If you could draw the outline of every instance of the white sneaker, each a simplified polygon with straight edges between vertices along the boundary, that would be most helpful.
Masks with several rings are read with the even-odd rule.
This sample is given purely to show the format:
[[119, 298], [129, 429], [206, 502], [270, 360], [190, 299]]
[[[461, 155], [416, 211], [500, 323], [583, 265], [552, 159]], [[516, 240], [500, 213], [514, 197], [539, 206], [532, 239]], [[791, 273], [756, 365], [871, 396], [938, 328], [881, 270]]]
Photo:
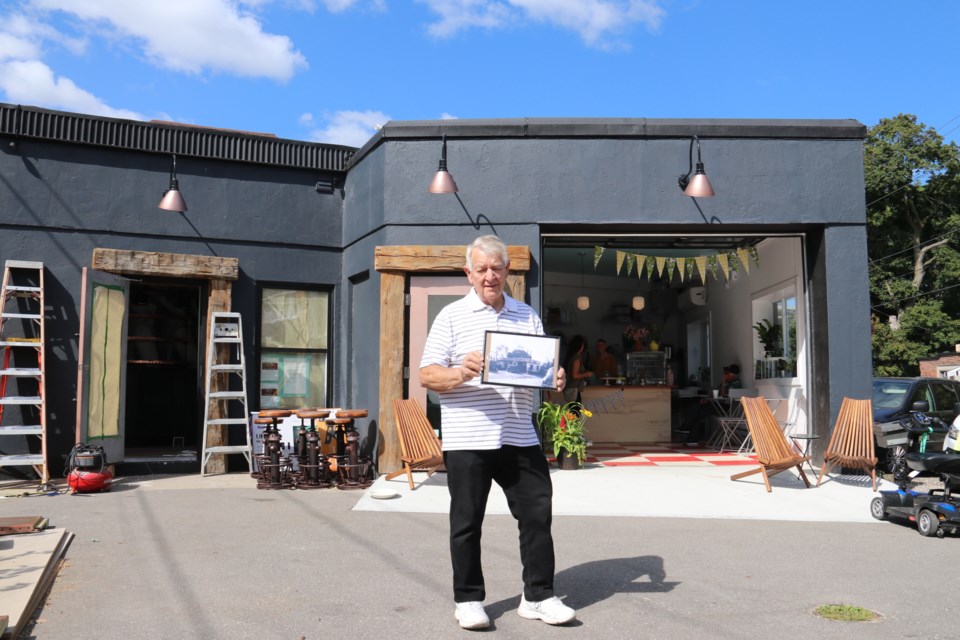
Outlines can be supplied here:
[[539, 619], [548, 624], [555, 625], [565, 624], [575, 619], [576, 614], [575, 610], [563, 604], [561, 600], [555, 596], [545, 600], [537, 602], [532, 602], [526, 601], [522, 595], [518, 613], [521, 617], [528, 619]]
[[468, 602], [456, 603], [455, 616], [462, 628], [471, 630], [484, 629], [490, 626], [490, 621], [484, 609], [482, 602], [478, 601], [470, 601]]

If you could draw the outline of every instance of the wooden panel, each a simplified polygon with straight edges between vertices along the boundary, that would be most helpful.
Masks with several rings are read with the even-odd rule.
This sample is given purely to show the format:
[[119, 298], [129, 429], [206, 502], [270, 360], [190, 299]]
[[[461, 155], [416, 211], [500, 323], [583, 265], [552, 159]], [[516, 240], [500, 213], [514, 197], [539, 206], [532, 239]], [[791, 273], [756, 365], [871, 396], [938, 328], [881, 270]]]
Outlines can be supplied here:
[[[232, 303], [232, 285], [230, 281], [221, 279], [211, 279], [209, 283], [207, 316], [206, 321], [206, 338], [204, 354], [208, 352], [209, 342], [212, 330], [212, 313], [217, 312], [230, 312]], [[213, 454], [210, 459], [204, 471], [208, 474], [226, 473], [226, 456], [222, 454]], [[208, 429], [206, 446], [210, 447], [228, 444], [224, 435], [228, 431], [226, 427]], [[225, 376], [218, 375], [211, 378], [210, 392], [225, 391]], [[211, 407], [209, 419], [216, 419], [225, 418], [221, 401], [214, 401]], [[220, 351], [217, 358], [222, 362], [227, 360], [227, 354]], [[222, 351], [229, 349], [229, 345], [220, 345], [216, 347]], [[249, 364], [247, 370], [244, 375], [249, 377]]]
[[200, 278], [216, 278], [228, 280], [237, 280], [239, 271], [239, 260], [235, 258], [210, 256], [96, 248], [93, 252], [92, 267], [98, 270], [119, 274], [155, 275], [171, 277]]
[[[448, 245], [442, 246], [416, 245], [406, 246], [379, 246], [375, 248], [375, 267], [377, 271], [393, 270], [413, 272], [441, 272], [460, 271], [464, 266], [466, 245]], [[529, 246], [508, 246], [508, 253], [511, 271], [530, 271], [530, 261]]]
[[381, 274], [380, 318], [379, 391], [379, 427], [382, 445], [380, 449], [378, 469], [379, 473], [389, 473], [401, 469], [401, 450], [398, 437], [392, 400], [403, 398], [404, 334], [404, 289], [406, 275], [402, 272], [386, 272]]
[[586, 406], [592, 410], [594, 415], [587, 421], [588, 437], [595, 442], [671, 442], [671, 388], [666, 386], [660, 387], [623, 387], [622, 401], [616, 397], [621, 388], [610, 386], [588, 386], [581, 390], [582, 399]]

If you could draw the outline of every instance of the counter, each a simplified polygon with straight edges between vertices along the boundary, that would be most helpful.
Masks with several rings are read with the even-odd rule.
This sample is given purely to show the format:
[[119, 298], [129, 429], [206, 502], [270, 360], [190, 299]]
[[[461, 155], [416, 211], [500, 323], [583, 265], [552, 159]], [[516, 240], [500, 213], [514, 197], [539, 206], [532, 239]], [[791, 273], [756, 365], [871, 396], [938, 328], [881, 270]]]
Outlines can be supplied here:
[[671, 441], [671, 387], [666, 385], [650, 386], [589, 386], [581, 389], [581, 397], [585, 407], [594, 414], [587, 422], [588, 438], [594, 442], [650, 443]]

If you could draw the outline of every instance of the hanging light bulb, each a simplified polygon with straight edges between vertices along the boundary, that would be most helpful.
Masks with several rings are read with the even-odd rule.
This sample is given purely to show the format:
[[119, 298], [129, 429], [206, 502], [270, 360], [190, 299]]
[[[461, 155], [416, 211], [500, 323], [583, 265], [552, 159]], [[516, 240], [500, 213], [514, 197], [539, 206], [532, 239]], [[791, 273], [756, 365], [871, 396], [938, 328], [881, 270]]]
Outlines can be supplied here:
[[632, 298], [631, 306], [633, 310], [639, 311], [644, 309], [645, 305], [645, 300], [643, 296], [637, 295]]
[[[577, 299], [577, 308], [582, 311], [588, 310], [590, 305], [590, 300], [588, 296], [584, 295], [580, 295]], [[580, 258], [581, 286], [581, 291], [583, 291], [583, 264], [584, 252], [579, 252]]]

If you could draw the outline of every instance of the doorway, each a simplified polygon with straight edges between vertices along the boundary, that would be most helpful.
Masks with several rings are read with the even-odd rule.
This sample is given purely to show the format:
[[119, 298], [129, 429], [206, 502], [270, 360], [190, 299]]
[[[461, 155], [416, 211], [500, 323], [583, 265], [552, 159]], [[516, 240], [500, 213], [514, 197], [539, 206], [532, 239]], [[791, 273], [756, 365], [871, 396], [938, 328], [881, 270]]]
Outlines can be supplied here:
[[198, 460], [203, 387], [202, 372], [203, 319], [205, 315], [206, 281], [180, 280], [173, 282], [147, 279], [130, 283], [127, 345], [125, 441], [124, 461], [129, 462], [170, 461], [192, 462]]

